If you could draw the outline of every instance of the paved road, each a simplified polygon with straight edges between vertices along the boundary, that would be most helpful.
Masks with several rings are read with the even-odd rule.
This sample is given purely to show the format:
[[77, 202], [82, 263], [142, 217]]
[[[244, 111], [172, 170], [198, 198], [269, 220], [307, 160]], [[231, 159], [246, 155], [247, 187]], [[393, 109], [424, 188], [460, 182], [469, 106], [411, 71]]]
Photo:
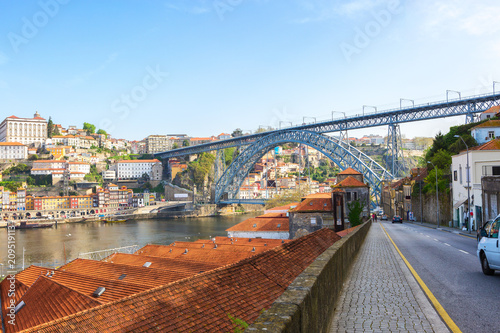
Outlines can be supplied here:
[[352, 269], [340, 295], [329, 332], [447, 332], [448, 330], [420, 288], [380, 225], [377, 223], [372, 226], [360, 251], [353, 264]]
[[495, 276], [487, 276], [483, 275], [479, 261], [476, 256], [476, 240], [454, 233], [423, 227], [416, 224], [406, 223], [402, 224], [382, 223], [398, 247], [460, 329], [464, 332], [500, 332], [500, 322], [499, 318], [500, 304], [500, 273], [496, 272]]

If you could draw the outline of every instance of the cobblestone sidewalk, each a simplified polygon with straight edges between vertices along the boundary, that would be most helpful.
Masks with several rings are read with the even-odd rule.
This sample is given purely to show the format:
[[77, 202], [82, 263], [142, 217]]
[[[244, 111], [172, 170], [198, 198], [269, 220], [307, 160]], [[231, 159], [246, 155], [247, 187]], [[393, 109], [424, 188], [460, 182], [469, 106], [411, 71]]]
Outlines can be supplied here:
[[374, 223], [371, 227], [365, 241], [353, 265], [349, 276], [345, 283], [336, 307], [330, 331], [331, 332], [449, 332], [415, 280], [383, 230], [379, 223]]

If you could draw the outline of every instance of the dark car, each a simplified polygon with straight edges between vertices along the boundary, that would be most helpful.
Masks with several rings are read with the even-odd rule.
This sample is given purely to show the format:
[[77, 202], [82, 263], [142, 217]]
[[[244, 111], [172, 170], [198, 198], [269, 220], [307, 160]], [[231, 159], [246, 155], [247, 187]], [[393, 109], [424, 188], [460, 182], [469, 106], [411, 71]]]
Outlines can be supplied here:
[[392, 220], [392, 223], [397, 223], [395, 222], [403, 223], [403, 221], [401, 217], [397, 215], [395, 215]]

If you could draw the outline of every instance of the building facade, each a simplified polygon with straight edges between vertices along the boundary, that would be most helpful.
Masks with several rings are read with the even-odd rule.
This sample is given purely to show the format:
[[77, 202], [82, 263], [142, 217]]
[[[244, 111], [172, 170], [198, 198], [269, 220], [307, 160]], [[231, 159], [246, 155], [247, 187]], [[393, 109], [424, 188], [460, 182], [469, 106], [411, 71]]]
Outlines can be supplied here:
[[165, 135], [150, 135], [145, 139], [146, 143], [146, 151], [148, 154], [152, 154], [172, 149], [172, 141]]
[[37, 111], [33, 118], [21, 118], [14, 115], [6, 118], [0, 125], [0, 142], [18, 142], [27, 145], [32, 145], [38, 147], [43, 146], [47, 137], [47, 120], [41, 117]]
[[137, 179], [141, 178], [144, 174], [148, 175], [150, 180], [162, 180], [162, 170], [163, 172], [162, 164], [157, 158], [152, 160], [121, 160], [116, 163], [116, 167], [117, 179], [121, 180], [132, 179]]
[[21, 143], [15, 142], [0, 142], [0, 160], [14, 160], [27, 159], [28, 155], [28, 150], [27, 146]]

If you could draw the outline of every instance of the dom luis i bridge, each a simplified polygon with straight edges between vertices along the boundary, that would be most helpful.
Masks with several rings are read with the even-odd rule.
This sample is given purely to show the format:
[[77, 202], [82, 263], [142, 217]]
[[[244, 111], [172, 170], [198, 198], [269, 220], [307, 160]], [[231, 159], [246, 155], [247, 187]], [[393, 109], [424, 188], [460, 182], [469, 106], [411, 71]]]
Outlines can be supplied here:
[[[288, 143], [297, 143], [309, 146], [319, 151], [331, 160], [343, 170], [351, 167], [361, 172], [371, 188], [375, 204], [380, 202], [382, 181], [392, 179], [403, 176], [408, 171], [404, 159], [401, 142], [401, 134], [399, 124], [456, 116], [465, 116], [465, 123], [473, 123], [476, 115], [498, 104], [500, 93], [492, 93], [462, 98], [459, 92], [447, 90], [446, 100], [436, 102], [417, 105], [411, 100], [400, 99], [400, 108], [360, 114], [353, 116], [287, 127], [265, 132], [253, 134], [187, 147], [180, 148], [155, 154], [156, 158], [167, 159], [217, 150], [217, 161], [223, 158], [223, 149], [237, 147], [241, 152], [228, 168], [216, 170], [216, 181], [214, 202], [222, 204], [237, 203], [263, 203], [263, 200], [244, 200], [236, 199], [239, 189], [256, 162], [268, 152], [278, 145]], [[346, 131], [350, 130], [388, 125], [386, 161], [387, 169], [356, 148], [349, 144]], [[456, 93], [460, 97], [452, 99], [447, 98], [450, 92]], [[411, 106], [402, 107], [403, 100], [411, 102]], [[224, 167], [224, 163], [215, 163], [220, 166]]]

